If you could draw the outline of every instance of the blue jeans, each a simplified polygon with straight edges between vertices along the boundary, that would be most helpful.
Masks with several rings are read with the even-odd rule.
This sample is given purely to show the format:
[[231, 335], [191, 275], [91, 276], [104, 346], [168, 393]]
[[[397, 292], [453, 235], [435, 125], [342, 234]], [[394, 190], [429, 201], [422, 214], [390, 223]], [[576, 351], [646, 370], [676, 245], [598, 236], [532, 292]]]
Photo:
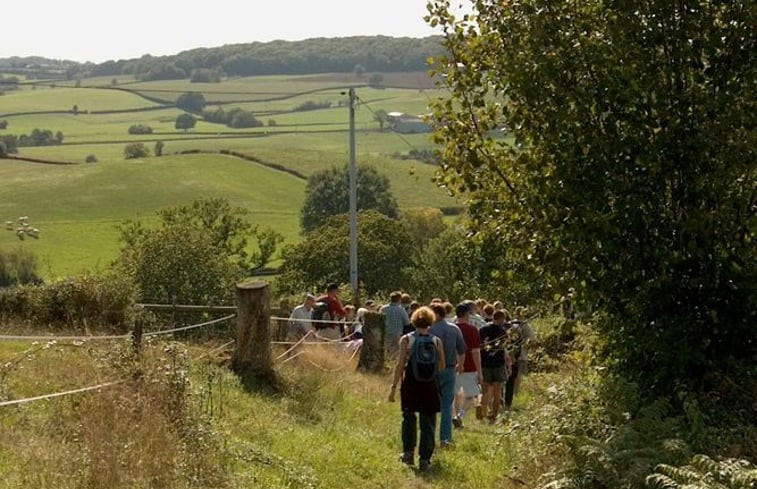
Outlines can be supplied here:
[[455, 395], [456, 376], [455, 367], [447, 367], [439, 372], [438, 376], [441, 399], [440, 441], [445, 442], [452, 442], [452, 431], [453, 425], [452, 421], [453, 415], [453, 407]]

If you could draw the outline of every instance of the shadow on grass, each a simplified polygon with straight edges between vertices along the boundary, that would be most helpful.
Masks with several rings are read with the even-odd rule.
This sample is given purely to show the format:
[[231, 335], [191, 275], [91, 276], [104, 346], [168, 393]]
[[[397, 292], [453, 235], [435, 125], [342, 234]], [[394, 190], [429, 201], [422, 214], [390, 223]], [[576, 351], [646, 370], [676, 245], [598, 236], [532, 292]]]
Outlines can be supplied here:
[[270, 397], [278, 397], [287, 392], [288, 388], [287, 382], [275, 370], [261, 371], [246, 370], [241, 372], [235, 372], [245, 392], [261, 394]]

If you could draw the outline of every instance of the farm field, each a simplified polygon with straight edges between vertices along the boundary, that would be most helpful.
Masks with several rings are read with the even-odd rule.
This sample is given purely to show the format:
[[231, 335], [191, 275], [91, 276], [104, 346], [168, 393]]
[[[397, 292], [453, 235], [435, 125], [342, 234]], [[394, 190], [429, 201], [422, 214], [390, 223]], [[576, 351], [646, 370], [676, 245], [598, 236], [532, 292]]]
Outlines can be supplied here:
[[[115, 256], [118, 250], [116, 225], [126, 219], [152, 216], [156, 210], [169, 206], [187, 204], [199, 198], [225, 197], [233, 204], [250, 210], [255, 223], [274, 227], [291, 242], [298, 237], [298, 211], [302, 201], [305, 182], [290, 175], [231, 157], [219, 155], [185, 155], [88, 165], [62, 166], [28, 164], [19, 162], [4, 162], [0, 167], [0, 215], [12, 218], [22, 215], [30, 216], [34, 225], [41, 229], [42, 237], [38, 240], [27, 240], [20, 244], [36, 252], [45, 265], [49, 265], [48, 274], [55, 276], [81, 272], [85, 268], [107, 265]], [[19, 241], [10, 231], [0, 234], [0, 246], [13, 247]]]
[[[433, 147], [427, 134], [398, 135], [388, 130], [380, 131], [373, 113], [379, 109], [417, 114], [426, 113], [429, 99], [441, 95], [422, 74], [385, 74], [386, 84], [395, 88], [370, 88], [353, 74], [248, 77], [207, 84], [191, 83], [187, 80], [143, 82], [119, 76], [117, 90], [88, 88], [110, 86], [112, 76], [78, 80], [81, 88], [72, 88], [72, 81], [51, 84], [25, 85], [0, 97], [0, 117], [9, 123], [0, 134], [28, 134], [36, 128], [63, 132], [63, 145], [19, 148], [19, 156], [75, 163], [72, 167], [5, 161], [0, 167], [0, 220], [11, 220], [26, 214], [42, 232], [42, 239], [20, 243], [39, 253], [45, 276], [56, 277], [107, 266], [118, 251], [117, 224], [128, 218], [149, 218], [160, 208], [188, 203], [200, 197], [223, 197], [251, 210], [254, 223], [275, 227], [292, 243], [300, 238], [298, 219], [307, 177], [319, 170], [348, 163], [348, 120], [344, 87], [357, 84], [360, 101], [356, 112], [358, 163], [373, 165], [391, 180], [392, 190], [401, 208], [423, 206], [454, 208], [461, 206], [433, 183], [436, 167], [419, 161], [397, 159], [394, 155]], [[254, 112], [265, 126], [240, 130], [200, 120], [193, 130], [176, 130], [173, 123], [182, 110], [146, 99], [156, 97], [170, 103], [184, 91], [202, 91], [208, 101], [220, 100], [225, 111], [238, 107]], [[151, 150], [156, 140], [164, 141], [164, 157], [125, 161], [123, 147], [132, 142], [144, 142]], [[293, 175], [238, 158], [213, 154], [225, 150], [235, 151], [291, 171]], [[299, 105], [308, 102], [330, 102], [332, 107], [306, 111], [296, 110]], [[133, 124], [147, 124], [153, 129], [153, 134], [131, 135], [127, 131]], [[71, 110], [77, 104], [80, 113], [8, 115], [4, 114]], [[0, 247], [19, 244], [11, 232], [0, 235]], [[96, 156], [98, 163], [84, 164], [89, 155]], [[179, 154], [198, 151], [204, 154]]]

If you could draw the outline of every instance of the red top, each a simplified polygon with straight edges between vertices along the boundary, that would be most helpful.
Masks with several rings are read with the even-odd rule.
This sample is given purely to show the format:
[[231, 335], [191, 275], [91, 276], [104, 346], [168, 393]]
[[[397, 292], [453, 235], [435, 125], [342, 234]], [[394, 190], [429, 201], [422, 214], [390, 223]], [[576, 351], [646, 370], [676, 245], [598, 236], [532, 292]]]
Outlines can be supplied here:
[[346, 312], [338, 299], [333, 299], [326, 295], [318, 298], [315, 302], [325, 302], [328, 306], [328, 312], [331, 318], [334, 319], [336, 318], [337, 314], [342, 318], [346, 318]]
[[476, 327], [466, 323], [457, 323], [462, 333], [466, 348], [465, 358], [463, 368], [463, 372], [477, 372], [476, 367], [472, 352], [475, 349], [480, 349], [480, 335], [478, 330]]

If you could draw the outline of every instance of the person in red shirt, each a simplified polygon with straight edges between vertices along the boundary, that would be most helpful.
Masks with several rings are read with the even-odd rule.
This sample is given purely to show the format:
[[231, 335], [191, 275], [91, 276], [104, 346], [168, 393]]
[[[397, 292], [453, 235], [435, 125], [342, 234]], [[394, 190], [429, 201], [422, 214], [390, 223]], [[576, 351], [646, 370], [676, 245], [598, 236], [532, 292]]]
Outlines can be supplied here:
[[314, 323], [314, 327], [324, 336], [329, 339], [335, 339], [341, 337], [341, 331], [337, 320], [345, 318], [347, 314], [339, 298], [339, 286], [334, 283], [327, 285], [326, 294], [316, 299], [316, 303], [323, 303], [327, 305], [327, 312], [330, 320], [335, 321], [332, 323]]
[[456, 401], [456, 415], [453, 421], [455, 427], [462, 428], [463, 424], [462, 420], [466, 413], [476, 401], [481, 393], [480, 387], [483, 382], [480, 349], [480, 334], [476, 327], [468, 323], [470, 312], [470, 306], [464, 302], [456, 306], [457, 324], [461, 331], [466, 345], [465, 359], [462, 365], [458, 365], [458, 370], [456, 390], [458, 394]]

